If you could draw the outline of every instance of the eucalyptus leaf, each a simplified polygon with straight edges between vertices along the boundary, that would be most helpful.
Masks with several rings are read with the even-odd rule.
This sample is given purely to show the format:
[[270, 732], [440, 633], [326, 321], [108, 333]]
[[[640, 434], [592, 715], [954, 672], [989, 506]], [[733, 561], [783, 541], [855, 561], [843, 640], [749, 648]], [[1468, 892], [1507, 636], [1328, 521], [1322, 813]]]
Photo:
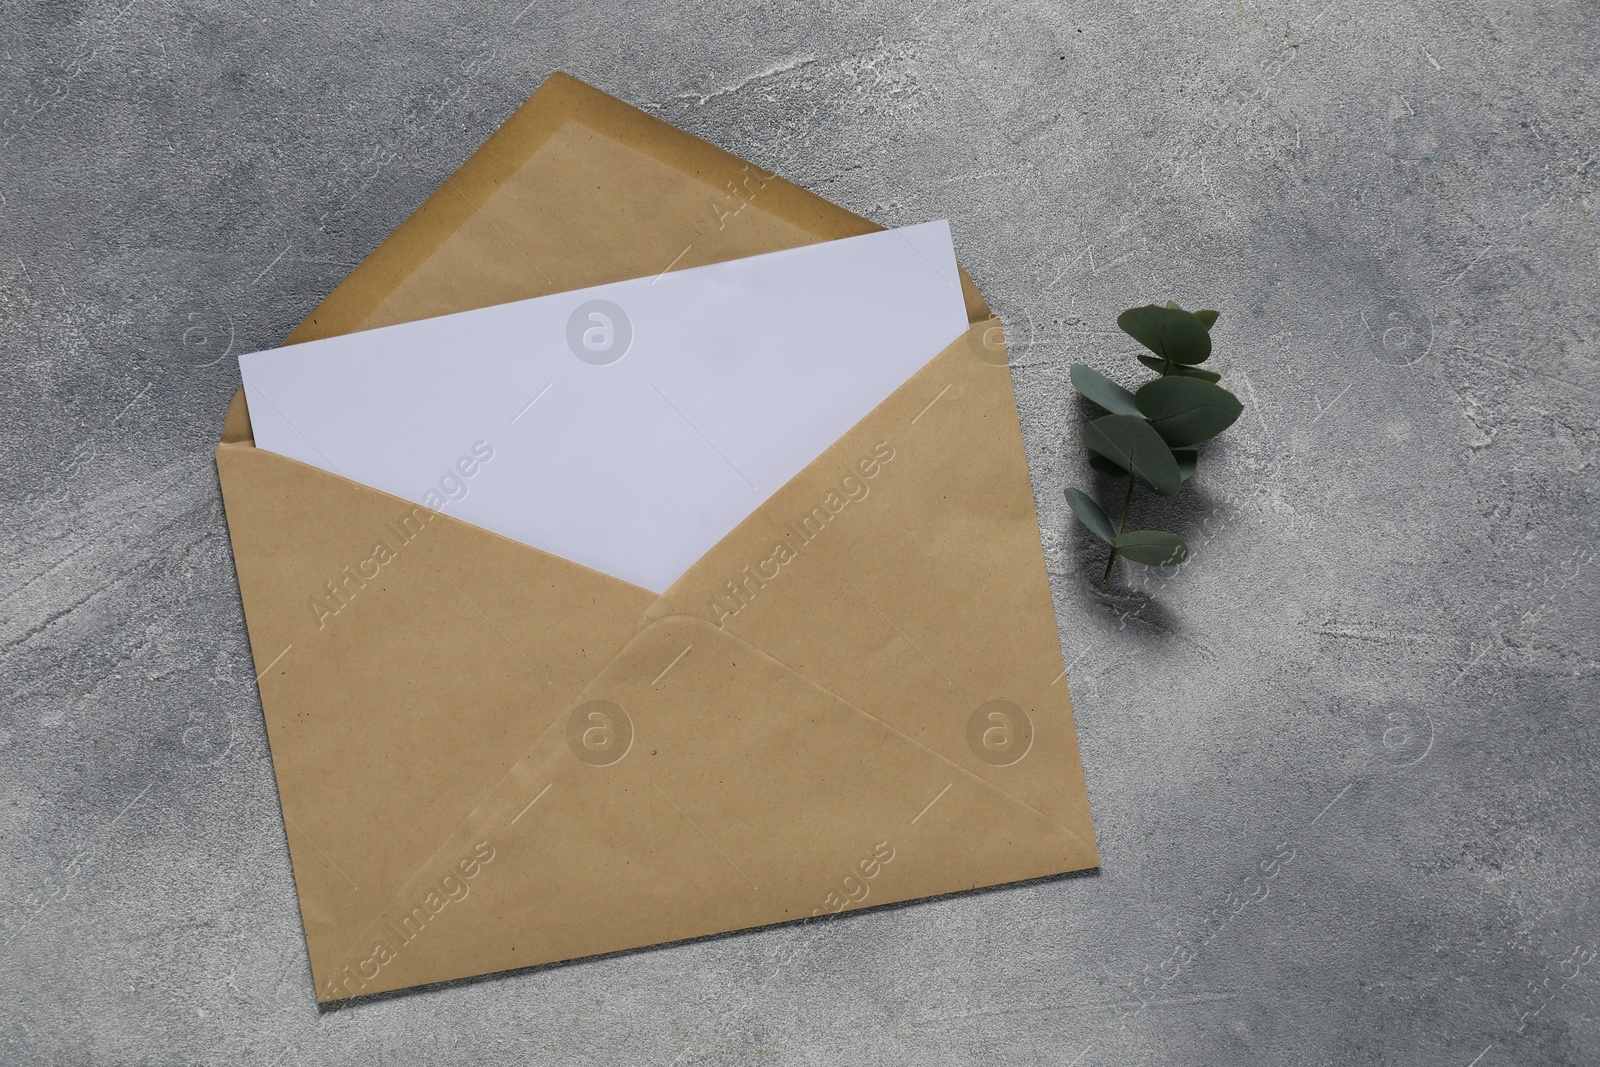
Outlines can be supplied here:
[[1197, 451], [1193, 449], [1174, 449], [1173, 454], [1178, 464], [1181, 480], [1185, 482], [1191, 478], [1195, 473], [1197, 461]]
[[1084, 493], [1074, 488], [1070, 488], [1065, 491], [1065, 496], [1073, 513], [1086, 528], [1109, 544], [1114, 544], [1117, 536], [1111, 523], [1098, 503]]
[[1107, 411], [1117, 414], [1141, 416], [1135, 403], [1133, 393], [1086, 365], [1081, 363], [1072, 365], [1070, 372], [1071, 383], [1078, 392]]
[[1167, 376], [1147, 383], [1136, 395], [1136, 404], [1160, 436], [1172, 448], [1186, 448], [1212, 438], [1233, 424], [1242, 412], [1242, 404], [1233, 394], [1217, 385], [1189, 377]]
[[[1219, 316], [1219, 311], [1211, 309], [1203, 309], [1192, 312], [1207, 330], [1211, 329]], [[1175, 302], [1169, 300], [1165, 306], [1171, 309], [1184, 310]]]
[[1175, 534], [1159, 531], [1147, 530], [1143, 531], [1128, 531], [1116, 536], [1113, 545], [1122, 556], [1134, 562], [1156, 566], [1181, 564], [1187, 557], [1187, 547], [1183, 538]]
[[1090, 422], [1084, 429], [1084, 442], [1089, 449], [1111, 461], [1156, 493], [1166, 496], [1177, 495], [1182, 485], [1177, 463], [1161, 435], [1143, 418], [1125, 415], [1109, 415]]
[[1221, 374], [1197, 367], [1165, 362], [1155, 357], [1140, 354], [1135, 357], [1147, 367], [1165, 375], [1189, 377], [1211, 382], [1220, 381]]
[[1127, 477], [1127, 472], [1113, 462], [1098, 454], [1091, 452], [1087, 458], [1092, 469], [1100, 473], [1115, 477]]
[[1211, 353], [1211, 342], [1207, 329], [1195, 315], [1180, 308], [1148, 305], [1124, 311], [1116, 320], [1120, 328], [1163, 360], [1177, 364], [1192, 365], [1204, 362]]

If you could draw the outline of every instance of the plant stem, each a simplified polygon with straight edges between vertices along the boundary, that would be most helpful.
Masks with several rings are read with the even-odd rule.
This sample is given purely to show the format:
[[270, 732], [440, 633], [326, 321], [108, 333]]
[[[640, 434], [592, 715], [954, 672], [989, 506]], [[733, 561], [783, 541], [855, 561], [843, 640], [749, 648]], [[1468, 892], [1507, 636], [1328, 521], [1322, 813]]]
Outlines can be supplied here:
[[[1117, 532], [1119, 537], [1125, 527], [1130, 509], [1134, 486], [1134, 478], [1130, 473], [1123, 507]], [[1103, 585], [1108, 583], [1118, 551], [1117, 547], [1113, 543], [1102, 579]]]

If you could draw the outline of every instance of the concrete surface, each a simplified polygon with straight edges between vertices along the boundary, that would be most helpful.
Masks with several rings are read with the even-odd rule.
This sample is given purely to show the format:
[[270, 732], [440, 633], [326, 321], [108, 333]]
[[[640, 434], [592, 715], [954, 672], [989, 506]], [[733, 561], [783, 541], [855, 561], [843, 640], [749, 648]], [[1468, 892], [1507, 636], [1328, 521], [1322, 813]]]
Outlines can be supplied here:
[[[1600, 9], [1587, 2], [1240, 3], [840, 2], [402, 4], [7, 0], [0, 15], [0, 454], [5, 490], [0, 669], [0, 1061], [6, 1064], [863, 1063], [1582, 1065], [1600, 1062], [1600, 872], [1596, 455]], [[758, 932], [424, 992], [319, 1014], [315, 1009], [211, 454], [241, 351], [273, 345], [555, 68], [563, 68], [887, 224], [952, 217], [962, 259], [1010, 323], [1017, 381], [1104, 864], [1101, 873], [870, 913], [821, 927]], [[1245, 418], [1203, 458], [1199, 483], [1165, 511], [1144, 499], [1141, 519], [1188, 531], [1193, 563], [1165, 576], [1130, 567], [1102, 592], [1099, 551], [1071, 524], [1060, 490], [1087, 483], [1068, 363], [1125, 369], [1131, 344], [1108, 329], [1120, 308], [1166, 297], [1221, 309], [1217, 361], [1246, 401]]]

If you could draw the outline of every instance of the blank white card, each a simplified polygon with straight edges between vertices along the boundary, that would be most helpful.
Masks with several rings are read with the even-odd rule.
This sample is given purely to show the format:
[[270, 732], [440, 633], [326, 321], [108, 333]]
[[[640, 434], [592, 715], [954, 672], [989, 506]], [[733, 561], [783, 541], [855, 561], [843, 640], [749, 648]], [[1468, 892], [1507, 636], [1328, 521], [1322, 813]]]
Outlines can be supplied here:
[[256, 445], [426, 506], [658, 593], [664, 591], [714, 544], [965, 330], [967, 323], [948, 223], [940, 221], [243, 355], [240, 364]]

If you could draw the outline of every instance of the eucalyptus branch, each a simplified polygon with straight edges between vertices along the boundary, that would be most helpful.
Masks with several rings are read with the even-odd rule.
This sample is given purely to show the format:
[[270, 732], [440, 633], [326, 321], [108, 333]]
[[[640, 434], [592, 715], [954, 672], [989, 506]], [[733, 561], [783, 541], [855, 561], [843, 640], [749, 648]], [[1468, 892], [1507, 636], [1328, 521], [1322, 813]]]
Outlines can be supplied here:
[[1214, 310], [1187, 311], [1170, 302], [1129, 309], [1117, 317], [1118, 326], [1151, 352], [1136, 359], [1159, 375], [1133, 392], [1083, 363], [1071, 366], [1071, 381], [1076, 391], [1109, 413], [1086, 424], [1083, 435], [1091, 466], [1100, 472], [1129, 478], [1121, 515], [1115, 530], [1098, 502], [1078, 489], [1067, 489], [1064, 495], [1078, 520], [1111, 548], [1101, 582], [1107, 583], [1118, 556], [1146, 565], [1173, 565], [1187, 559], [1187, 545], [1179, 535], [1158, 530], [1126, 530], [1136, 482], [1162, 496], [1175, 496], [1196, 471], [1197, 446], [1217, 435], [1237, 421], [1243, 406], [1232, 393], [1218, 385], [1220, 374], [1198, 367], [1212, 355], [1211, 329], [1220, 314]]

